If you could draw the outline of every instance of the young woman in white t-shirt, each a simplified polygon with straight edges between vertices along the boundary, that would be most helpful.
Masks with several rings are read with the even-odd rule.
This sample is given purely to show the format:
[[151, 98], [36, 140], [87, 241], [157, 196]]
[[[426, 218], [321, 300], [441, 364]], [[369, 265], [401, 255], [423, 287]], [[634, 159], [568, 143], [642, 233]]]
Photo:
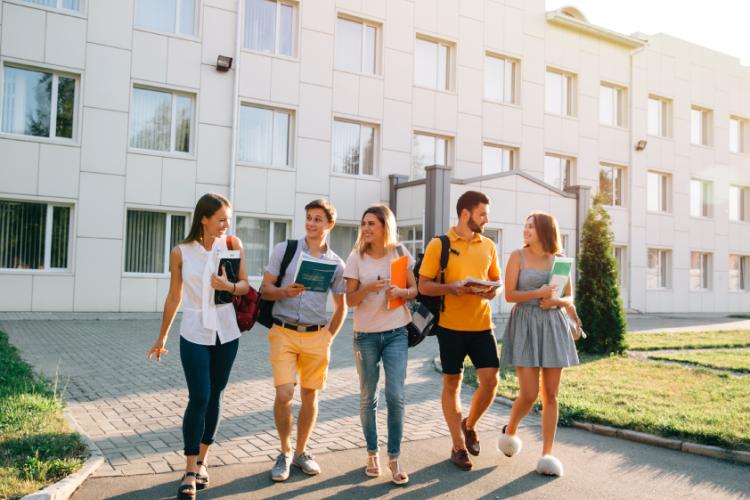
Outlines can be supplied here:
[[[346, 298], [348, 306], [354, 308], [354, 332], [353, 347], [356, 366], [360, 382], [360, 418], [367, 445], [367, 464], [364, 472], [371, 477], [379, 476], [381, 472], [379, 461], [377, 427], [378, 384], [381, 362], [385, 373], [385, 391], [388, 410], [388, 444], [389, 466], [394, 484], [406, 484], [410, 477], [402, 470], [398, 460], [403, 431], [404, 411], [404, 391], [408, 354], [408, 337], [406, 327], [412, 319], [405, 304], [392, 309], [387, 308], [388, 301], [395, 298], [412, 299], [417, 296], [417, 287], [412, 269], [414, 261], [406, 249], [398, 244], [395, 217], [387, 206], [379, 204], [368, 207], [363, 214], [358, 237], [354, 249], [347, 259], [344, 274], [346, 281]], [[406, 289], [389, 285], [391, 262], [398, 257], [400, 252], [408, 258]]]
[[[159, 337], [147, 354], [150, 359], [153, 354], [158, 362], [167, 351], [165, 347], [170, 328], [181, 304], [183, 312], [180, 328], [180, 357], [187, 382], [189, 398], [182, 425], [186, 469], [178, 490], [178, 498], [194, 497], [197, 490], [207, 487], [209, 480], [206, 460], [209, 447], [214, 441], [220, 418], [222, 398], [238, 348], [240, 333], [233, 304], [214, 304], [214, 291], [227, 291], [234, 295], [245, 295], [249, 292], [243, 247], [239, 238], [226, 235], [231, 219], [231, 205], [224, 196], [214, 193], [207, 193], [200, 198], [195, 207], [190, 231], [186, 239], [172, 250], [170, 256], [170, 287], [166, 298]], [[227, 238], [232, 238], [232, 248], [240, 252], [240, 263], [237, 283], [228, 282], [225, 272], [216, 273], [222, 253], [228, 250]]]

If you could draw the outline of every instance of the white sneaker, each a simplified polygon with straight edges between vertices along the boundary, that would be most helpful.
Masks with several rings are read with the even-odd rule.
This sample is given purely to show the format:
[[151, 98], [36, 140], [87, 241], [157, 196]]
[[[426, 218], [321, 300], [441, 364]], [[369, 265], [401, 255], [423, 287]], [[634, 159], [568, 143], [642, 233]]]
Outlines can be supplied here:
[[562, 477], [564, 473], [563, 466], [561, 462], [558, 459], [551, 455], [543, 455], [539, 460], [537, 464], [536, 470], [539, 474]]
[[522, 441], [516, 435], [512, 436], [505, 434], [507, 425], [502, 427], [502, 433], [497, 440], [497, 449], [508, 457], [512, 457], [520, 452], [522, 448]]
[[271, 472], [271, 479], [276, 482], [286, 481], [289, 477], [290, 473], [290, 467], [292, 460], [292, 454], [287, 455], [283, 453], [280, 453], [277, 458], [274, 466]]

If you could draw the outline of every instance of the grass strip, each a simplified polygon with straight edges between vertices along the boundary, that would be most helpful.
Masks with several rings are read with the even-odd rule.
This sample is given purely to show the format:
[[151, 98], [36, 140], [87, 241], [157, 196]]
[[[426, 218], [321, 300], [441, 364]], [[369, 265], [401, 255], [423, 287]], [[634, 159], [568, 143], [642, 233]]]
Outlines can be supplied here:
[[[654, 354], [649, 356], [651, 359], [684, 362], [706, 367], [744, 373], [750, 373], [750, 350], [744, 349], [732, 349], [728, 350], [718, 349], [717, 350], [695, 351], [691, 351], [672, 353]], [[747, 386], [750, 388], [750, 381]]]
[[722, 348], [745, 347], [750, 346], [750, 330], [729, 330], [725, 331], [674, 332], [646, 333], [634, 332], [627, 335], [629, 350], [641, 351], [679, 349]]
[[71, 431], [62, 414], [63, 405], [54, 387], [33, 372], [30, 366], [21, 359], [15, 347], [10, 344], [6, 334], [0, 331], [0, 498], [19, 498], [56, 481], [80, 469], [87, 452], [78, 434]]

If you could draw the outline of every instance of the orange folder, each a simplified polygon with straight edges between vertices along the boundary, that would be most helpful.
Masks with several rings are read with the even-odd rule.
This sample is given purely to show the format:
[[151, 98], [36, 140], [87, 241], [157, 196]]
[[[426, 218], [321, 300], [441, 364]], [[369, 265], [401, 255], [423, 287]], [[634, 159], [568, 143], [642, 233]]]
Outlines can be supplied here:
[[[407, 284], [407, 275], [408, 257], [405, 255], [391, 261], [390, 278], [390, 285], [400, 288], [406, 288]], [[405, 304], [405, 299], [401, 298], [396, 298], [389, 301], [387, 307], [390, 310], [401, 306]]]

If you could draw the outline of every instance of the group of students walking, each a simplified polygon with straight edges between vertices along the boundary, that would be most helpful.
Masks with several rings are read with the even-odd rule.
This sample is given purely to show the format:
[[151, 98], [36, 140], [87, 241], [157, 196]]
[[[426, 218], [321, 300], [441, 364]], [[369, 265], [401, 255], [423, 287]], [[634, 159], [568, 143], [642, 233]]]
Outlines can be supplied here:
[[[363, 470], [370, 477], [382, 475], [377, 430], [378, 384], [383, 366], [387, 407], [387, 472], [394, 484], [406, 484], [410, 478], [399, 457], [403, 431], [408, 350], [407, 325], [413, 320], [407, 304], [390, 309], [386, 304], [397, 297], [409, 301], [419, 295], [441, 297], [443, 304], [435, 330], [442, 367], [442, 410], [453, 442], [449, 460], [461, 470], [472, 469], [471, 455], [479, 455], [481, 448], [476, 426], [495, 398], [500, 361], [515, 367], [520, 387], [509, 421], [501, 430], [496, 447], [508, 457], [521, 451], [517, 428], [538, 397], [541, 378], [543, 450], [536, 469], [541, 474], [563, 475], [563, 465], [551, 455], [558, 418], [557, 396], [563, 367], [579, 364], [568, 321], [579, 321], [572, 302], [570, 280], [560, 299], [554, 287], [547, 284], [554, 257], [561, 252], [556, 220], [551, 215], [536, 211], [526, 218], [523, 234], [524, 247], [513, 252], [506, 267], [504, 288], [506, 301], [515, 303], [505, 330], [501, 357], [494, 336], [490, 304], [503, 287], [478, 288], [459, 284], [466, 278], [500, 282], [501, 270], [495, 244], [481, 234], [489, 220], [490, 200], [481, 192], [467, 191], [457, 201], [458, 223], [447, 232], [447, 238], [434, 238], [427, 246], [416, 278], [413, 271], [414, 259], [398, 241], [395, 217], [386, 205], [376, 204], [364, 210], [355, 246], [345, 262], [329, 248], [328, 236], [336, 221], [336, 209], [325, 199], [314, 200], [305, 206], [305, 238], [278, 243], [273, 249], [260, 287], [263, 299], [273, 301], [273, 325], [268, 332], [269, 357], [275, 390], [274, 417], [281, 448], [270, 475], [275, 482], [288, 479], [292, 465], [311, 475], [319, 474], [322, 468], [305, 448], [318, 414], [318, 395], [326, 385], [331, 344], [343, 325], [348, 307], [353, 308], [353, 353], [360, 386], [360, 418], [367, 450]], [[190, 498], [210, 483], [206, 457], [219, 425], [222, 397], [238, 348], [240, 333], [232, 304], [214, 304], [214, 290], [244, 296], [249, 290], [243, 245], [238, 238], [226, 234], [231, 222], [231, 205], [225, 197], [210, 192], [197, 201], [188, 238], [170, 252], [170, 282], [159, 337], [147, 355], [159, 360], [166, 351], [167, 336], [181, 303], [183, 312], [180, 328], [180, 356], [188, 387], [189, 398], [183, 421], [184, 452], [187, 466], [177, 493]], [[281, 268], [283, 260], [294, 270], [303, 253], [336, 264], [327, 293], [307, 290]], [[479, 384], [465, 418], [459, 401], [464, 359], [468, 355], [476, 369]], [[228, 249], [240, 250], [238, 282], [230, 282], [224, 273], [217, 272], [216, 255]], [[406, 287], [400, 288], [389, 282], [391, 262], [404, 254], [408, 259]], [[300, 386], [301, 407], [298, 414], [296, 439], [292, 447], [293, 412], [292, 403], [296, 384]], [[441, 269], [442, 241], [450, 243], [447, 265]], [[330, 291], [334, 314], [325, 315]]]

